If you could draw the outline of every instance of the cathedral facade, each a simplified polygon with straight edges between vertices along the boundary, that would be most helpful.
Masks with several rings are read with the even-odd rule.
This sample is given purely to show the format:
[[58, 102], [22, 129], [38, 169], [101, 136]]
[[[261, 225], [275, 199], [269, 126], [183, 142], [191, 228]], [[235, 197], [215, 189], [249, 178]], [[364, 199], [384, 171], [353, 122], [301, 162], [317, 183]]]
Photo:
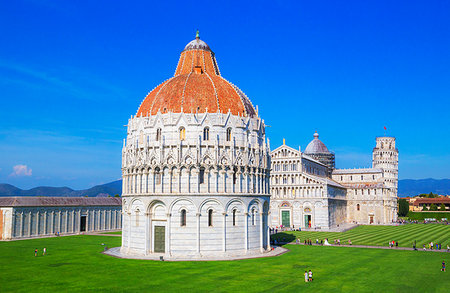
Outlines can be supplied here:
[[197, 36], [196, 39], [187, 44], [181, 54], [173, 77], [160, 84], [147, 95], [134, 116], [128, 122], [127, 138], [124, 142], [122, 154], [123, 194], [123, 229], [121, 253], [127, 255], [145, 255], [158, 254], [176, 257], [236, 256], [262, 253], [269, 250], [268, 215], [270, 202], [269, 185], [270, 152], [265, 137], [265, 126], [249, 99], [239, 88], [222, 77], [214, 54], [208, 45]]
[[345, 223], [360, 224], [390, 224], [397, 219], [398, 151], [395, 146], [395, 137], [376, 137], [376, 146], [373, 150], [372, 168], [354, 169], [335, 169], [335, 154], [329, 151], [323, 142], [319, 139], [319, 135], [315, 132], [314, 137], [303, 153], [284, 144], [271, 152], [272, 161], [271, 180], [271, 188], [270, 225], [274, 227], [284, 227], [328, 230]]

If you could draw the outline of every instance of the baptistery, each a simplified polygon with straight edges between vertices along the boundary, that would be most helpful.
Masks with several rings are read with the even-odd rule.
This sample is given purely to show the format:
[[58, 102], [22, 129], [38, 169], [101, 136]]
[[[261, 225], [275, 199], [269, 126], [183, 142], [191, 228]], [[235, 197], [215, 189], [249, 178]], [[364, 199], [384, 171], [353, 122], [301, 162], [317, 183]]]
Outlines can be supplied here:
[[150, 91], [141, 104], [136, 114], [129, 119], [122, 152], [123, 202], [123, 225], [121, 253], [131, 255], [156, 255], [193, 257], [224, 256], [235, 256], [262, 253], [269, 250], [268, 215], [270, 201], [269, 188], [270, 151], [265, 136], [265, 125], [247, 96], [236, 86], [222, 77], [214, 53], [206, 43], [200, 39], [197, 32], [196, 38], [187, 44], [181, 54], [174, 75]]

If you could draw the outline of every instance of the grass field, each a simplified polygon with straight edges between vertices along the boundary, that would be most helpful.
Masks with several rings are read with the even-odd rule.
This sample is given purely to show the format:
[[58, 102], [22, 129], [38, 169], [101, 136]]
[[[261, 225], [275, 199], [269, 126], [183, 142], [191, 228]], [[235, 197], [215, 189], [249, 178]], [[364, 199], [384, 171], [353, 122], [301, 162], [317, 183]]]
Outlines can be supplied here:
[[[290, 292], [306, 291], [311, 292], [447, 292], [450, 287], [450, 272], [440, 272], [441, 260], [450, 261], [450, 254], [418, 251], [403, 251], [357, 248], [310, 246], [286, 245], [290, 252], [277, 257], [231, 261], [209, 262], [166, 262], [120, 259], [101, 254], [103, 242], [109, 247], [120, 246], [121, 237], [96, 236], [86, 235], [4, 242], [0, 242], [0, 292], [116, 291], [145, 292], [269, 292], [277, 291]], [[311, 283], [304, 283], [303, 274], [306, 269], [313, 271], [315, 281]], [[34, 249], [38, 248], [41, 254], [43, 246], [47, 248], [48, 255], [34, 257]]]
[[409, 224], [398, 226], [359, 226], [351, 230], [344, 232], [314, 232], [302, 231], [286, 232], [273, 235], [274, 239], [282, 240], [283, 239], [292, 241], [298, 238], [302, 241], [306, 238], [313, 240], [319, 239], [319, 240], [327, 238], [330, 243], [333, 243], [335, 239], [340, 239], [342, 244], [347, 244], [349, 239], [356, 245], [388, 246], [389, 241], [399, 241], [399, 246], [408, 247], [412, 247], [412, 242], [416, 240], [417, 246], [422, 248], [422, 245], [433, 241], [433, 243], [441, 243], [443, 248], [450, 244], [450, 225], [428, 224]]
[[121, 235], [122, 233], [122, 231], [115, 231], [113, 232], [103, 232], [100, 234], [112, 234]]

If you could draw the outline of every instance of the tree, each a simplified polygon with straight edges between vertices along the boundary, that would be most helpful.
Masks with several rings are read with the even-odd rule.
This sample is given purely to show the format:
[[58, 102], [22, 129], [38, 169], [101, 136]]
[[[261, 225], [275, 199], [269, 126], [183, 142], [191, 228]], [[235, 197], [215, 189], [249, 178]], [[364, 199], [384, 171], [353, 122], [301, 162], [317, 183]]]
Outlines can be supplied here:
[[446, 211], [446, 207], [444, 203], [443, 202], [440, 206], [440, 211]]
[[428, 209], [425, 204], [424, 204], [422, 208], [422, 211], [428, 211]]
[[407, 200], [405, 199], [400, 199], [399, 202], [399, 209], [398, 213], [400, 217], [404, 217], [408, 214], [409, 208], [409, 204]]
[[430, 207], [430, 211], [437, 211], [438, 209], [437, 205], [435, 204], [431, 204]]
[[114, 197], [120, 197], [120, 195], [119, 194], [115, 194]]

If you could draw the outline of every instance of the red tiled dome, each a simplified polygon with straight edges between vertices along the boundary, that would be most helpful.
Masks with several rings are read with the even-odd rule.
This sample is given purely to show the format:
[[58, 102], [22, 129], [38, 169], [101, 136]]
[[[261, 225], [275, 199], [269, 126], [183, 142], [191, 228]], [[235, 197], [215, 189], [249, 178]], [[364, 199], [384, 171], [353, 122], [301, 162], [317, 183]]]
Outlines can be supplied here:
[[137, 113], [138, 116], [145, 116], [154, 115], [159, 111], [165, 113], [170, 111], [176, 113], [193, 113], [197, 112], [202, 113], [206, 112], [213, 113], [217, 112], [226, 113], [230, 112], [235, 115], [247, 116], [254, 117], [256, 113], [250, 101], [244, 93], [236, 86], [221, 77], [214, 54], [206, 43], [200, 40], [197, 35], [197, 38], [189, 43], [185, 48], [181, 54], [174, 76], [161, 84], [151, 91], [146, 97], [142, 103]]

